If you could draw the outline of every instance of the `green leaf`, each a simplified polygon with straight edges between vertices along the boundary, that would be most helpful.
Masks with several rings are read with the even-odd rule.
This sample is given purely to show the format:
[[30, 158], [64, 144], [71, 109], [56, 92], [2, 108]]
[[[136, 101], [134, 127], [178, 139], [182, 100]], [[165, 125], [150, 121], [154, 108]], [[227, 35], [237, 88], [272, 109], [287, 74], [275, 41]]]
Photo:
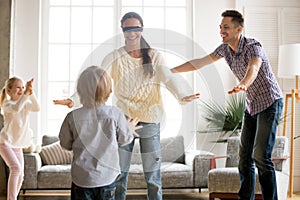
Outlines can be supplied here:
[[203, 114], [202, 117], [207, 121], [208, 125], [208, 130], [200, 131], [198, 132], [212, 132], [217, 130], [222, 131], [223, 131], [225, 135], [226, 133], [230, 132], [229, 136], [234, 135], [236, 135], [237, 131], [237, 130], [241, 129], [243, 116], [245, 108], [245, 97], [244, 93], [239, 93], [231, 95], [230, 95], [226, 102], [225, 101], [225, 105], [222, 105], [214, 101], [210, 102], [206, 102], [201, 100], [201, 106], [200, 108]]

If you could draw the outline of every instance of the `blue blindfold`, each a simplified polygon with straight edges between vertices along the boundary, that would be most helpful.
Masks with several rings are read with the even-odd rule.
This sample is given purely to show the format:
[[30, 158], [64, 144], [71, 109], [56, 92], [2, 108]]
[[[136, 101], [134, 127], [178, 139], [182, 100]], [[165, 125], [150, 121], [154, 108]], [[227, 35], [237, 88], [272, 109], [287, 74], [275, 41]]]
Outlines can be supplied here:
[[123, 27], [122, 30], [124, 32], [142, 32], [143, 31], [143, 27], [135, 26], [131, 26], [127, 27]]

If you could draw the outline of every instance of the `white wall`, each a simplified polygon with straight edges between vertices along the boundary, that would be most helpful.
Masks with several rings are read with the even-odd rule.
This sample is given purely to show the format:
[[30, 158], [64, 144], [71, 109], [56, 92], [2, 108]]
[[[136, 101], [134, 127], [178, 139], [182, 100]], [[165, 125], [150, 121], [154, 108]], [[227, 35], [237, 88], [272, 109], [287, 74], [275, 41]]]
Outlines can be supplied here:
[[[222, 42], [222, 40], [219, 31], [219, 26], [221, 22], [222, 17], [221, 16], [222, 12], [228, 9], [235, 9], [235, 0], [231, 0], [221, 1], [218, 0], [200, 1], [195, 0], [195, 33], [194, 38], [197, 43], [208, 53], [212, 53], [218, 45], [219, 46]], [[221, 60], [214, 64], [218, 71], [222, 80], [225, 94], [236, 82], [236, 80], [223, 58]]]
[[[205, 52], [196, 52], [194, 57], [201, 57], [201, 56], [212, 53], [222, 42], [219, 25], [220, 25], [222, 19], [221, 14], [228, 9], [235, 9], [235, 0], [231, 0], [221, 1], [217, 0], [203, 1], [199, 1], [195, 0], [195, 18], [194, 27], [195, 25], [194, 39]], [[207, 101], [208, 98], [221, 104], [224, 104], [227, 97], [228, 97], [227, 93], [237, 82], [237, 80], [226, 63], [224, 59], [222, 59], [200, 70], [195, 73], [196, 81], [195, 87], [202, 91], [201, 98], [202, 100]], [[215, 139], [210, 138], [200, 133], [196, 135], [197, 145], [197, 149], [212, 151], [218, 155], [224, 155], [224, 150], [220, 151], [217, 146], [209, 142]], [[197, 127], [198, 130], [206, 130], [207, 122], [202, 117], [201, 109], [198, 108]], [[223, 160], [220, 164], [224, 164]]]
[[[39, 41], [39, 0], [25, 0], [27, 1], [14, 0], [13, 3], [14, 9], [13, 16], [14, 20], [12, 26], [12, 45], [14, 46], [10, 65], [10, 76], [15, 75], [19, 76], [25, 81], [35, 77], [34, 90], [38, 98], [39, 94], [38, 81], [42, 81], [39, 78], [39, 55], [38, 51]], [[32, 113], [30, 117], [31, 128], [32, 128], [34, 133], [37, 133], [39, 129], [39, 113]]]

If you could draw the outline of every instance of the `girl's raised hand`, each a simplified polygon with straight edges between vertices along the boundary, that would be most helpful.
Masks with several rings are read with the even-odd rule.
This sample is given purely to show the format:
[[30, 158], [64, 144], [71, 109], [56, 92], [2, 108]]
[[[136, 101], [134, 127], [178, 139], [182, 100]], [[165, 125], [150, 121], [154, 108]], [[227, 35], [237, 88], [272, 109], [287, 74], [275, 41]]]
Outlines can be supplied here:
[[32, 79], [26, 82], [26, 88], [24, 93], [26, 94], [24, 95], [31, 95], [33, 91], [33, 84], [34, 78], [32, 78]]

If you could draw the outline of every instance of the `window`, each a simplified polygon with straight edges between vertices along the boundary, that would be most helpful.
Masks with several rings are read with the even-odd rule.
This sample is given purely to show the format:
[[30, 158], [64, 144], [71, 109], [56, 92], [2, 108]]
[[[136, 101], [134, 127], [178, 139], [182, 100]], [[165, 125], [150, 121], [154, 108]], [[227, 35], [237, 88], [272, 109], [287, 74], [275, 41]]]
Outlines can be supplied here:
[[[191, 1], [179, 0], [117, 0], [113, 1], [101, 0], [50, 0], [43, 1], [42, 18], [43, 16], [42, 42], [42, 63], [43, 69], [42, 73], [43, 87], [42, 102], [45, 103], [42, 118], [42, 130], [44, 133], [56, 135], [58, 134], [62, 121], [70, 109], [64, 106], [54, 106], [51, 100], [56, 99], [68, 98], [74, 93], [76, 81], [79, 72], [85, 67], [93, 64], [98, 66], [106, 54], [119, 47], [124, 43], [120, 27], [120, 19], [126, 12], [133, 11], [138, 13], [143, 17], [145, 29], [144, 34], [151, 47], [160, 49], [165, 56], [168, 66], [175, 66], [183, 62], [185, 57], [181, 52], [190, 53], [185, 44], [186, 37], [190, 35], [192, 19], [189, 14], [191, 9]], [[163, 94], [165, 105], [166, 116], [167, 120], [162, 124], [162, 136], [172, 136], [168, 133], [177, 134], [181, 125], [181, 107], [168, 91], [163, 90]], [[182, 38], [177, 41], [176, 38]]]

